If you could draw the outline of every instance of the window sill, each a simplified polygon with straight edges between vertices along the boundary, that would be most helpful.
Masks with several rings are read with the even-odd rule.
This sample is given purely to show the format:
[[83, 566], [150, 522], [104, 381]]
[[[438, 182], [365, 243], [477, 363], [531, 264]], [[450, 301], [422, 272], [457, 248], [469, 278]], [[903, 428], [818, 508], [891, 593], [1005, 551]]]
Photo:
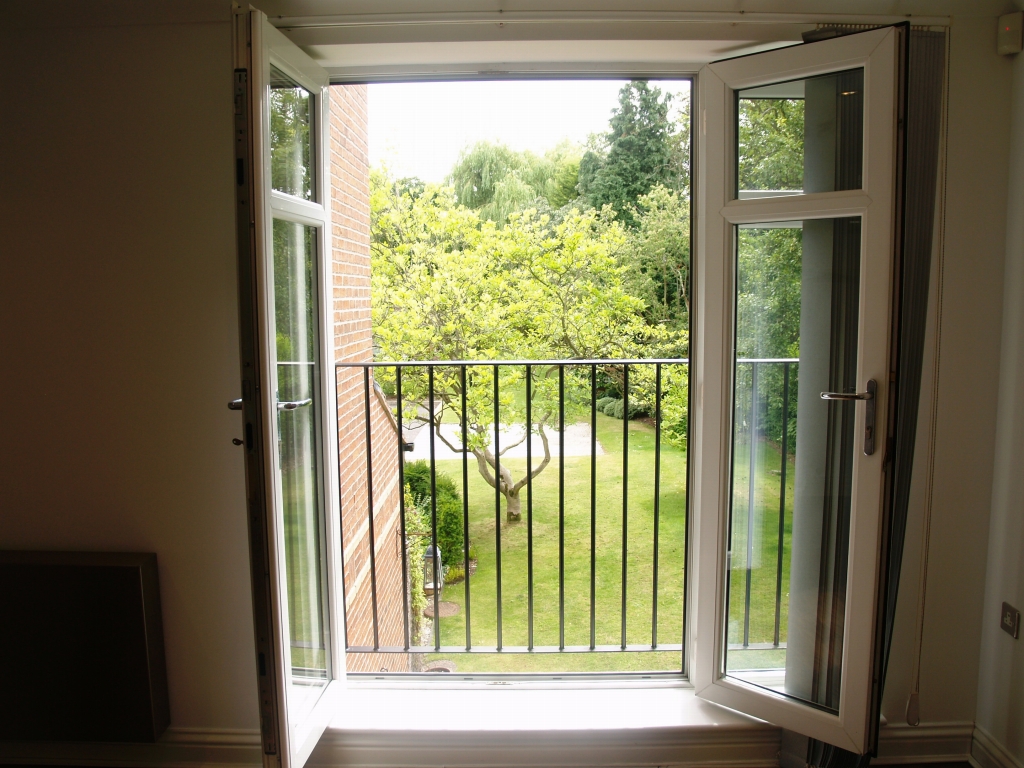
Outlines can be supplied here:
[[311, 765], [402, 766], [456, 765], [492, 766], [561, 765], [611, 766], [625, 764], [747, 766], [777, 766], [780, 737], [779, 728], [697, 698], [686, 683], [581, 683], [571, 687], [533, 683], [487, 684], [463, 686], [351, 681], [337, 713], [310, 759]]

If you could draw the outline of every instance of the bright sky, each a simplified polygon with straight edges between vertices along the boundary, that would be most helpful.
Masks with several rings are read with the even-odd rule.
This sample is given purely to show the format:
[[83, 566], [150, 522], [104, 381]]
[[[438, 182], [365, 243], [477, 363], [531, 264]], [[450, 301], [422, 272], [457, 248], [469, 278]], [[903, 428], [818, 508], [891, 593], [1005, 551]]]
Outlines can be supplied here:
[[[605, 132], [623, 80], [526, 81], [483, 81], [369, 84], [369, 150], [371, 166], [385, 162], [396, 177], [416, 176], [427, 182], [442, 182], [463, 148], [482, 140], [504, 143], [517, 150], [531, 150], [539, 155], [565, 138], [581, 145], [591, 133]], [[658, 81], [656, 85], [664, 91], [689, 94], [689, 81]]]

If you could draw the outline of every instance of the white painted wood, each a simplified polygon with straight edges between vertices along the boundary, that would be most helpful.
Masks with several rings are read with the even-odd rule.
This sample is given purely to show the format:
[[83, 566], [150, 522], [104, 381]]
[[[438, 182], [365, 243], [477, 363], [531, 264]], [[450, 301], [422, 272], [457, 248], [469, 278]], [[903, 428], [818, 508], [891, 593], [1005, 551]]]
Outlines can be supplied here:
[[[839, 715], [823, 712], [790, 697], [724, 675], [726, 554], [729, 507], [727, 491], [730, 477], [729, 441], [731, 430], [734, 224], [854, 215], [862, 217], [861, 291], [859, 311], [858, 382], [875, 379], [879, 386], [876, 405], [881, 420], [887, 411], [893, 232], [897, 31], [890, 28], [708, 64], [699, 75], [700, 134], [697, 172], [698, 222], [695, 280], [697, 326], [693, 334], [694, 384], [698, 399], [694, 411], [694, 559], [696, 628], [691, 679], [699, 696], [858, 753], [867, 747], [881, 513], [883, 445], [871, 457], [855, 452], [844, 651]], [[865, 79], [864, 184], [860, 191], [735, 200], [734, 90], [863, 66]], [[863, 434], [865, 409], [857, 408], [856, 434]]]

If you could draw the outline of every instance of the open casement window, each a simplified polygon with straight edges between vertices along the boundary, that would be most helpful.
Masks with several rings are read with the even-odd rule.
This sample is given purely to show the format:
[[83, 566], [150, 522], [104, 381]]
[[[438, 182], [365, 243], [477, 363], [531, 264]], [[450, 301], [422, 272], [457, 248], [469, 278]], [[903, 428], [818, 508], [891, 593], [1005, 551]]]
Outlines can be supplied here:
[[[872, 736], [878, 583], [883, 524], [885, 425], [889, 392], [891, 313], [898, 174], [898, 115], [904, 30], [896, 26], [712, 63], [700, 71], [697, 297], [701, 313], [695, 336], [694, 390], [697, 631], [691, 678], [699, 696], [859, 754], [868, 750]], [[779, 597], [773, 612], [755, 610], [761, 594]]]
[[235, 91], [240, 313], [247, 491], [264, 765], [301, 768], [323, 732], [336, 706], [344, 672], [342, 616], [336, 608], [339, 514], [333, 484], [324, 480], [324, 467], [336, 466], [336, 423], [323, 404], [333, 402], [333, 362], [325, 311], [326, 259], [329, 230], [328, 184], [325, 172], [328, 81], [326, 73], [266, 21], [264, 14], [254, 11], [237, 16]]

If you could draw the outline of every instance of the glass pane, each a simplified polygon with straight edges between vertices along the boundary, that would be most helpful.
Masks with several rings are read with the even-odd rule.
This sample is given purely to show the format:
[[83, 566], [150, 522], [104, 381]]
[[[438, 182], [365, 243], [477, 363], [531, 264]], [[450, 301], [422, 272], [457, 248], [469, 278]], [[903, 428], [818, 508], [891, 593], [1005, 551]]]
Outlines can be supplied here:
[[312, 94], [289, 79], [277, 70], [271, 69], [270, 111], [271, 183], [274, 190], [308, 200], [313, 200], [312, 129], [314, 98]]
[[315, 267], [316, 228], [280, 220], [273, 220], [273, 251], [275, 306], [280, 484], [283, 506], [290, 633], [292, 683], [309, 693], [327, 682], [328, 663], [323, 554], [323, 520], [319, 470], [320, 458], [318, 432], [320, 416]]
[[738, 199], [857, 189], [862, 186], [863, 124], [863, 69], [847, 71], [737, 91], [737, 195]]
[[854, 432], [855, 401], [822, 401], [822, 391], [855, 391], [860, 255], [860, 218], [840, 218], [737, 227], [736, 341], [726, 674], [838, 711], [843, 642], [853, 456], [858, 437]]

